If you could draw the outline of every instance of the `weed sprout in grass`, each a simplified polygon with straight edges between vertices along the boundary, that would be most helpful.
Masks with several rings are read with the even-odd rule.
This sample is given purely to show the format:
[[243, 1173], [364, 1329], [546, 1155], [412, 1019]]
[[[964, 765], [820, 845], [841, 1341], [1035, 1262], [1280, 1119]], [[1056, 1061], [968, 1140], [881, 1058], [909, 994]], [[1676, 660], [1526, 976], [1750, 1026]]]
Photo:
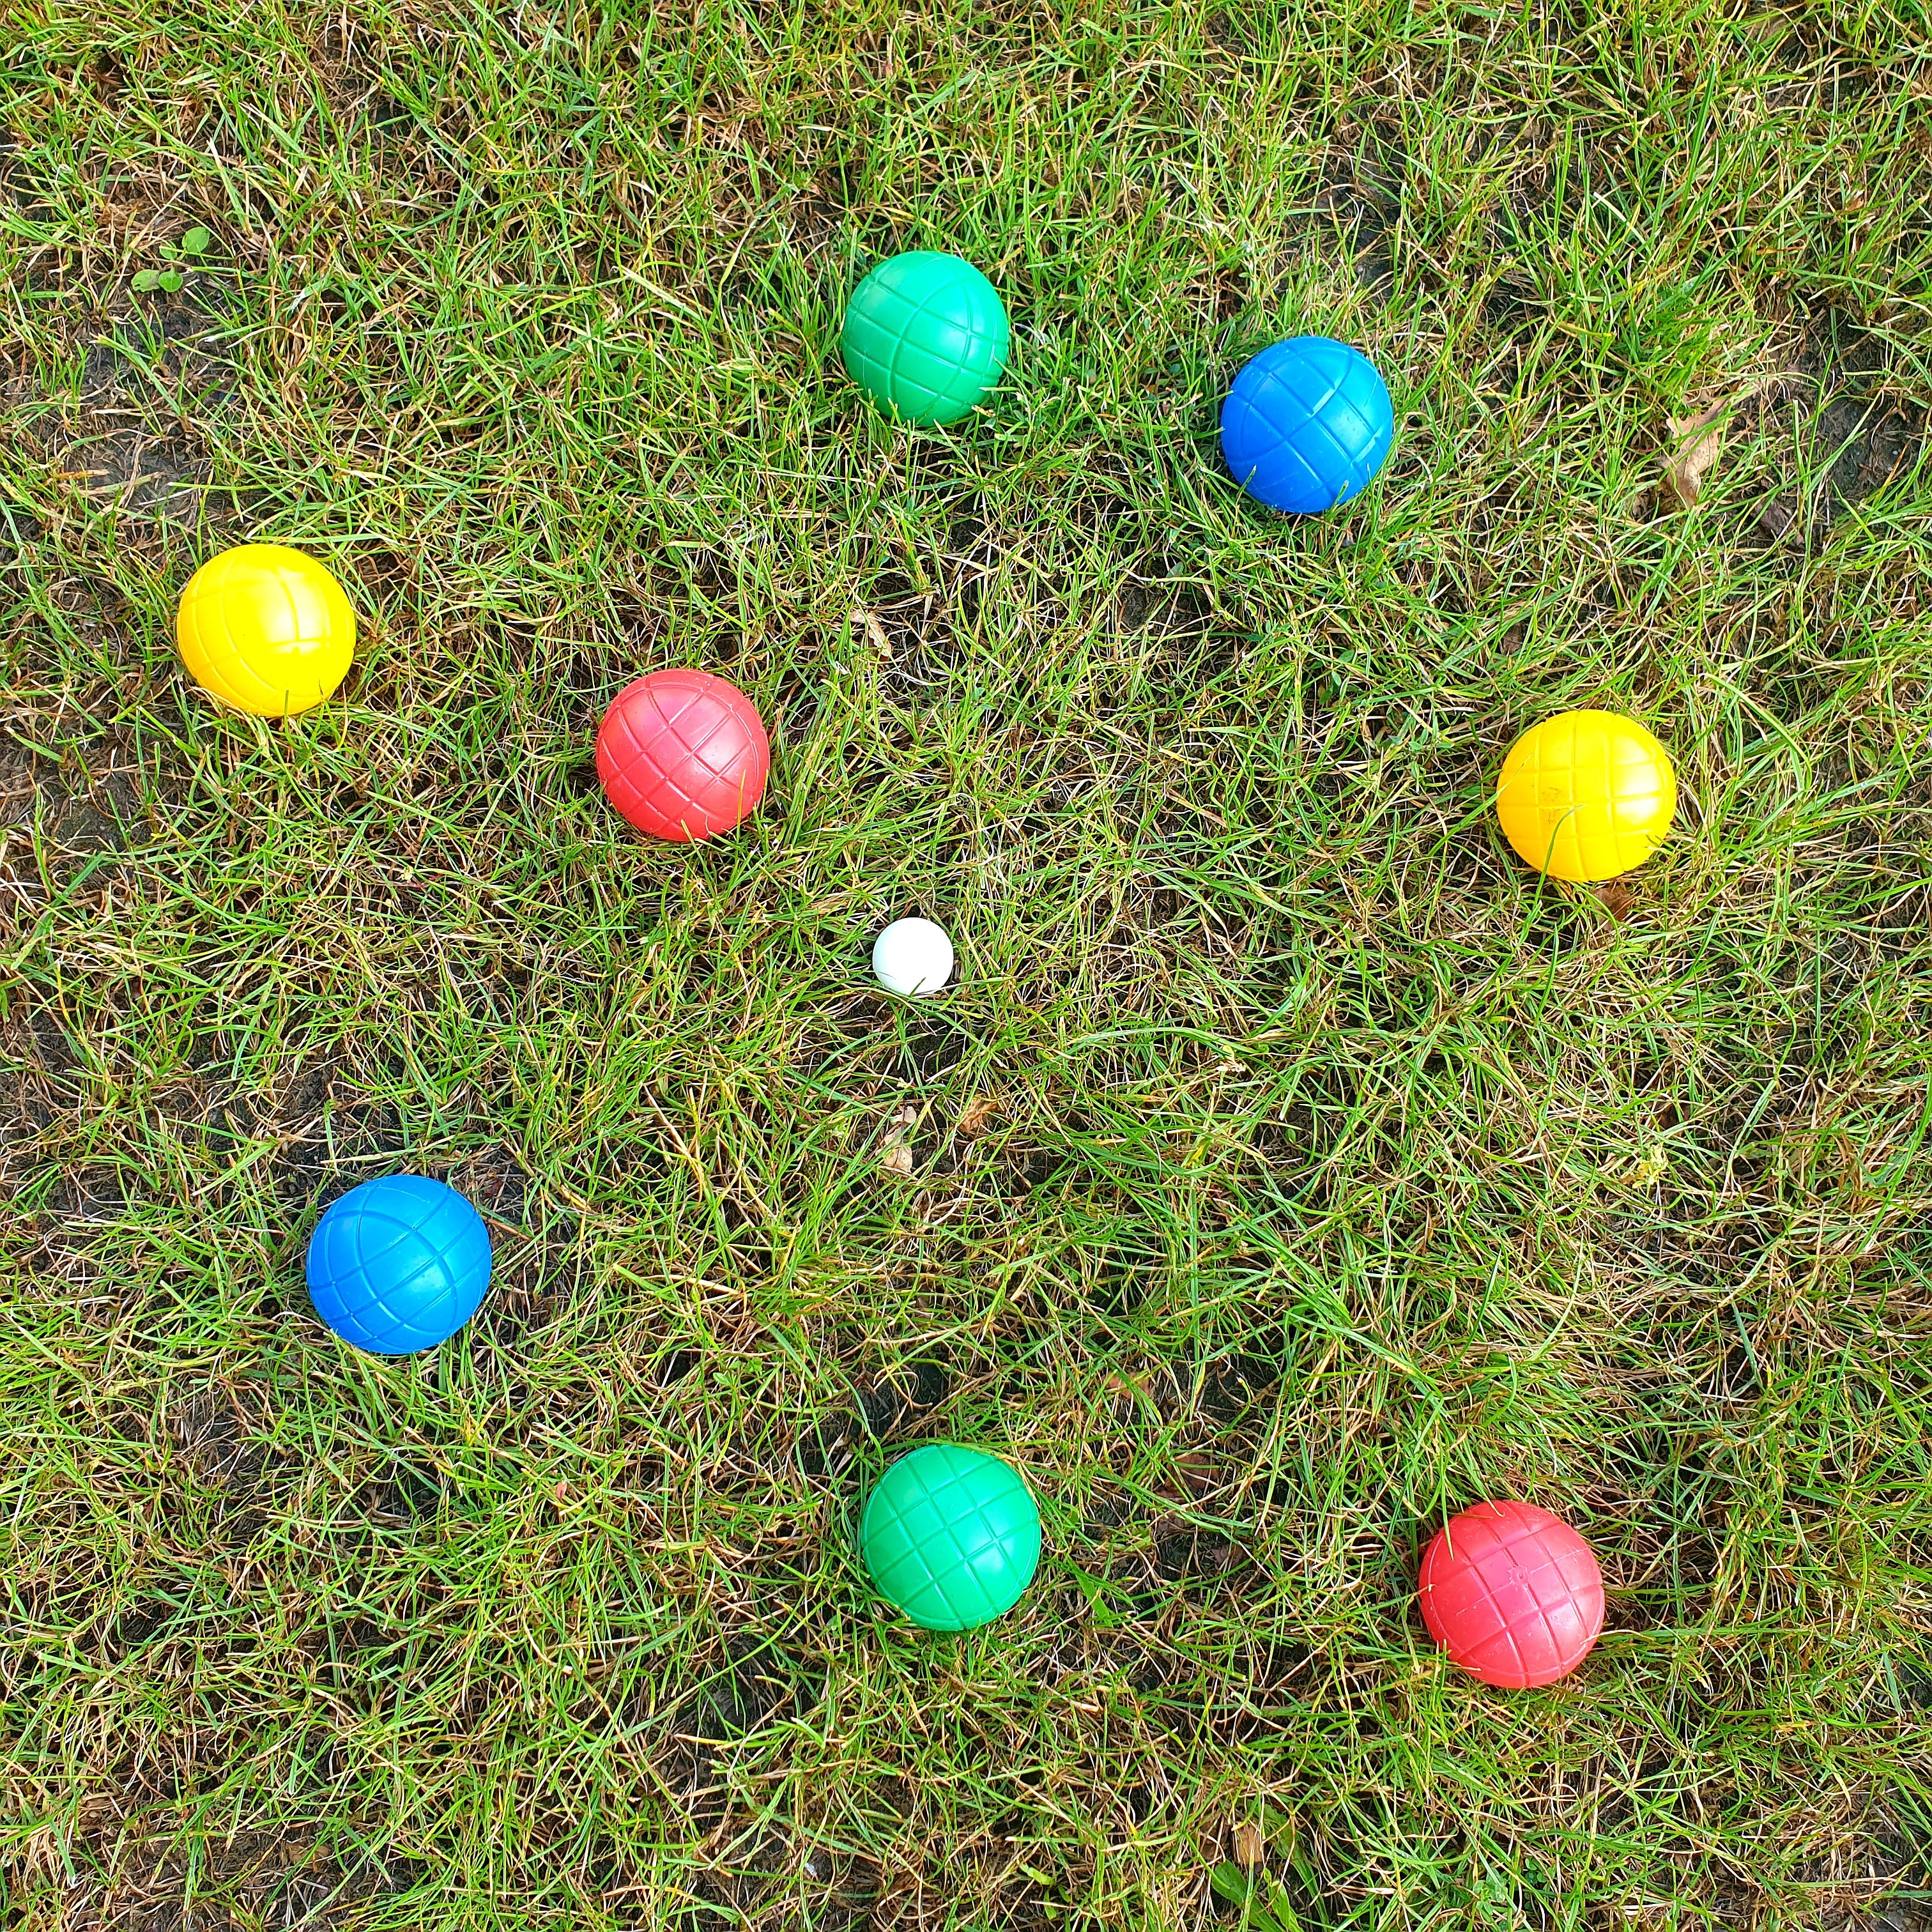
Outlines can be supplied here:
[[[159, 244], [158, 251], [165, 260], [183, 259], [192, 267], [208, 252], [214, 239], [209, 230], [197, 225], [186, 230], [178, 244], [165, 240]], [[184, 285], [184, 270], [172, 266], [161, 269], [143, 268], [135, 272], [130, 284], [138, 292], [178, 292]]]

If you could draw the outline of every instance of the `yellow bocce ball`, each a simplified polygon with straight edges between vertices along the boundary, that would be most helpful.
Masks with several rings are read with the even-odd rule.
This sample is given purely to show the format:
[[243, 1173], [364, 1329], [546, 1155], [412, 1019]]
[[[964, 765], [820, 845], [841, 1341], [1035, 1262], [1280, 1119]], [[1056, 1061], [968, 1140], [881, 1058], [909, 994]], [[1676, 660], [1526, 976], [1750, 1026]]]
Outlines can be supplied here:
[[1578, 883], [1609, 880], [1643, 862], [1661, 842], [1673, 817], [1676, 795], [1673, 767], [1664, 747], [1644, 726], [1627, 717], [1599, 710], [1579, 710], [1550, 718], [1525, 731], [1508, 752], [1498, 781], [1496, 802], [1502, 826], [1513, 848], [1530, 866], [1556, 878]]
[[308, 711], [332, 696], [350, 668], [356, 638], [355, 616], [338, 580], [320, 562], [295, 550], [274, 544], [250, 544], [230, 550], [208, 561], [194, 574], [182, 596], [176, 620], [178, 648], [188, 672], [205, 690], [238, 708], [263, 717], [280, 718]]

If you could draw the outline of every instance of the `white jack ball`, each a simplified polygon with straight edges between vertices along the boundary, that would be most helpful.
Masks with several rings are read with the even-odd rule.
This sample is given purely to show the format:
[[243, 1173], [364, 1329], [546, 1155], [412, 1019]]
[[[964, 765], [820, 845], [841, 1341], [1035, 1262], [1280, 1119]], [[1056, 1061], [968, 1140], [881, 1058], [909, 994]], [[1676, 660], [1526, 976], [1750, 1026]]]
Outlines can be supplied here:
[[944, 930], [931, 921], [914, 916], [895, 921], [879, 934], [872, 948], [872, 964], [875, 976], [890, 992], [908, 995], [931, 994], [946, 986], [956, 963], [953, 947]]

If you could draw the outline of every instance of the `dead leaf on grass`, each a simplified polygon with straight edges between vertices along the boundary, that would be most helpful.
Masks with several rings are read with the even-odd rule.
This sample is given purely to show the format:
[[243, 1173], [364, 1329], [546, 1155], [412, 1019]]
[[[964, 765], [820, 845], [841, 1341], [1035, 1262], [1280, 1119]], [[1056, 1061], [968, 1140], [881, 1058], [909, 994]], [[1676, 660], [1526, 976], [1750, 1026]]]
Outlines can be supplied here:
[[888, 1128], [882, 1146], [881, 1160], [886, 1173], [906, 1177], [913, 1172], [914, 1160], [911, 1144], [912, 1131], [919, 1118], [918, 1108], [908, 1103], [899, 1109]]
[[995, 1095], [980, 1095], [968, 1102], [958, 1117], [956, 1130], [962, 1136], [969, 1137], [981, 1131], [1000, 1106], [1000, 1098]]
[[1243, 1867], [1252, 1868], [1262, 1864], [1266, 1848], [1259, 1828], [1248, 1820], [1237, 1821], [1233, 1828], [1233, 1846], [1234, 1862]]
[[1731, 404], [1726, 400], [1688, 419], [1667, 418], [1669, 430], [1676, 442], [1675, 452], [1665, 465], [1665, 481], [1674, 495], [1685, 508], [1694, 506], [1700, 498], [1702, 477], [1716, 460], [1722, 446], [1724, 417]]
[[1725, 420], [1731, 411], [1756, 393], [1757, 386], [1751, 385], [1688, 419], [1666, 418], [1668, 428], [1675, 444], [1674, 453], [1664, 466], [1665, 482], [1684, 508], [1694, 506], [1699, 500], [1703, 478], [1715, 463], [1722, 449]]
[[862, 628], [869, 643], [884, 657], [889, 658], [894, 656], [890, 639], [876, 614], [868, 609], [855, 607], [850, 614], [850, 622], [856, 628]]

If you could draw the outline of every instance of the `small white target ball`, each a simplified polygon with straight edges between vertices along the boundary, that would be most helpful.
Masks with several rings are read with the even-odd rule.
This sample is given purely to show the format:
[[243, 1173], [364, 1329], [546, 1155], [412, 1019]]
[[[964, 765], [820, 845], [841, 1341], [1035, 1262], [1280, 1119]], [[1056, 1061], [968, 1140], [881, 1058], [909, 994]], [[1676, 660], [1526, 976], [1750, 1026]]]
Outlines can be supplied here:
[[872, 949], [872, 964], [877, 979], [891, 992], [909, 995], [929, 994], [944, 988], [951, 976], [955, 962], [954, 949], [944, 930], [931, 921], [914, 916], [895, 921], [879, 934]]

